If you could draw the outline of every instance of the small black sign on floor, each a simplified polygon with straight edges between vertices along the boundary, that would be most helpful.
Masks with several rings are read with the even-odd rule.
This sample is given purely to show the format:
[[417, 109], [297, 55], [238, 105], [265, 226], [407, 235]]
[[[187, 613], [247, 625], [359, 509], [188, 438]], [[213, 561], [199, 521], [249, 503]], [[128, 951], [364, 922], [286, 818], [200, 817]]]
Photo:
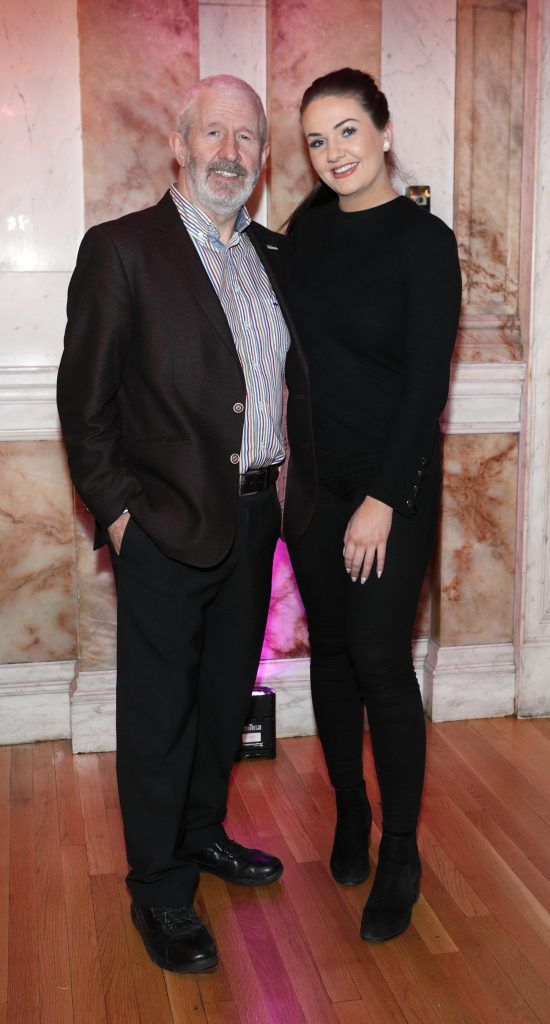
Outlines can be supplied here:
[[268, 687], [256, 686], [253, 692], [242, 734], [241, 743], [235, 760], [268, 758], [272, 760], [276, 755], [276, 746], [275, 742], [276, 732], [275, 726], [276, 718], [276, 692]]

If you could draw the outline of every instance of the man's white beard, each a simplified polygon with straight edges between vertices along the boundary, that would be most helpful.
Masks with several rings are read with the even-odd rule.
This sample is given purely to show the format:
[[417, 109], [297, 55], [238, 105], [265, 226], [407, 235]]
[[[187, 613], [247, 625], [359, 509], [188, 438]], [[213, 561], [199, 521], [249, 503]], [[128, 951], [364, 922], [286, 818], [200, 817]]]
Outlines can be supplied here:
[[[214, 183], [212, 179], [213, 172], [199, 163], [195, 158], [188, 156], [185, 162], [185, 171], [197, 200], [204, 209], [223, 216], [232, 216], [247, 202], [257, 183], [260, 173], [260, 166], [256, 168], [253, 174], [247, 174], [239, 179], [231, 179], [231, 183], [227, 187], [227, 194], [223, 193], [223, 179], [217, 177]], [[235, 188], [238, 181], [242, 182], [241, 187]], [[228, 169], [233, 165], [228, 164]]]

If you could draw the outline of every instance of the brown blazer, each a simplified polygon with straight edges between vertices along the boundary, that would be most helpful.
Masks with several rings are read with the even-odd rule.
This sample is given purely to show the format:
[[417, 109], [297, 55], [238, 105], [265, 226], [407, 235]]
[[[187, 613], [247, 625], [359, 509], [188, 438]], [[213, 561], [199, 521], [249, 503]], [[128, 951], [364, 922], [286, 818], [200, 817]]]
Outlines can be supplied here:
[[[134, 518], [168, 556], [203, 568], [217, 563], [228, 553], [234, 537], [239, 467], [230, 458], [240, 450], [244, 416], [233, 409], [246, 401], [244, 378], [223, 308], [168, 192], [156, 206], [89, 229], [83, 240], [68, 292], [68, 320], [58, 380], [58, 407], [72, 478], [79, 495], [97, 520], [96, 547], [106, 542], [106, 529], [127, 506]], [[311, 517], [316, 491], [307, 367], [281, 292], [285, 238], [253, 222], [246, 230], [263, 263], [292, 335], [285, 371], [288, 390], [287, 431], [290, 448], [284, 527], [285, 538], [292, 544], [299, 538]]]

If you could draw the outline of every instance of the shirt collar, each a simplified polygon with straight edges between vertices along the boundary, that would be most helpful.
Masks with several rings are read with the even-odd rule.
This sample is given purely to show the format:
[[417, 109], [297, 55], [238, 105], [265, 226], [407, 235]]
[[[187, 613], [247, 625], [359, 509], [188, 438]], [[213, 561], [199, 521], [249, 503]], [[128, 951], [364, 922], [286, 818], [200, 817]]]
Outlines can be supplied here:
[[[170, 193], [182, 220], [189, 233], [198, 241], [203, 243], [207, 241], [219, 245], [224, 245], [220, 240], [219, 230], [204, 211], [188, 200], [178, 189], [175, 182], [170, 187]], [[244, 206], [239, 209], [236, 219], [234, 230], [229, 246], [235, 244], [240, 240], [240, 235], [251, 224], [251, 217]]]

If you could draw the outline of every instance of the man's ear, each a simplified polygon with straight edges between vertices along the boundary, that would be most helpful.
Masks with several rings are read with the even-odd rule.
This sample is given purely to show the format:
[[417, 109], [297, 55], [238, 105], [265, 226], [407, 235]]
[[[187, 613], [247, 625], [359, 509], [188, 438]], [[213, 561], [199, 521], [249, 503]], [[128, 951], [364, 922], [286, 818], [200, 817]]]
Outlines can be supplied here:
[[168, 141], [177, 162], [180, 167], [185, 167], [185, 146], [183, 138], [179, 132], [174, 131], [170, 133]]
[[260, 160], [261, 168], [263, 170], [267, 161], [270, 151], [270, 145], [267, 141], [262, 148]]

